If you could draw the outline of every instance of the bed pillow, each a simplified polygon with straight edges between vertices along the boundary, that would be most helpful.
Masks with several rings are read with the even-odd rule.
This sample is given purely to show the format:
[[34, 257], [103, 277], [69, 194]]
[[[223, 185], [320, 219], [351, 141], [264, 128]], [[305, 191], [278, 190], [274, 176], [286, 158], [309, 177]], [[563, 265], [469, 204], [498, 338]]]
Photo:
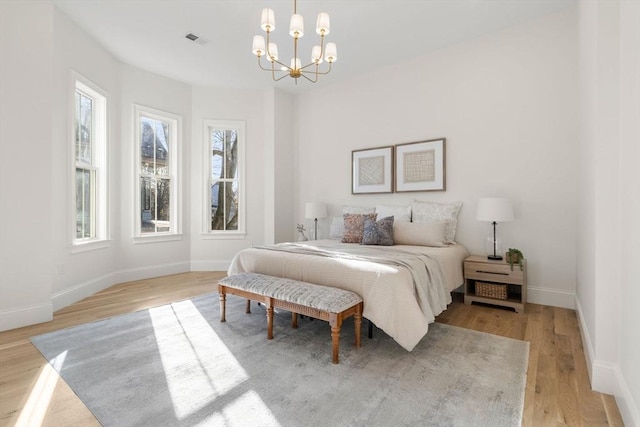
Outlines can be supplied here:
[[331, 224], [330, 225], [330, 238], [332, 239], [336, 239], [341, 240], [343, 236], [344, 230], [344, 221], [343, 217], [334, 217]]
[[445, 229], [445, 239], [447, 243], [454, 243], [457, 225], [457, 218], [463, 202], [456, 202], [447, 204], [443, 203], [429, 202], [415, 200], [412, 204], [412, 221], [417, 223], [422, 222], [428, 223], [440, 221], [447, 221], [448, 223]]
[[393, 233], [394, 216], [389, 216], [377, 221], [365, 216], [364, 223], [363, 237], [361, 243], [363, 245], [376, 245], [391, 246], [394, 244]]
[[361, 243], [364, 232], [364, 224], [365, 218], [369, 218], [375, 222], [377, 214], [372, 213], [370, 214], [343, 214], [344, 224], [344, 231], [342, 239], [342, 243]]
[[384, 218], [388, 217], [393, 216], [395, 222], [411, 222], [411, 205], [405, 206], [378, 205], [375, 208], [375, 212], [378, 214], [378, 218]]
[[373, 207], [368, 207], [354, 206], [344, 205], [342, 208], [342, 213], [345, 214], [370, 214], [375, 213], [375, 208]]
[[395, 223], [393, 227], [393, 240], [396, 245], [406, 245], [423, 246], [442, 247], [447, 246], [448, 243], [445, 238], [448, 221], [438, 221], [436, 222], [414, 222], [410, 223], [402, 222]]

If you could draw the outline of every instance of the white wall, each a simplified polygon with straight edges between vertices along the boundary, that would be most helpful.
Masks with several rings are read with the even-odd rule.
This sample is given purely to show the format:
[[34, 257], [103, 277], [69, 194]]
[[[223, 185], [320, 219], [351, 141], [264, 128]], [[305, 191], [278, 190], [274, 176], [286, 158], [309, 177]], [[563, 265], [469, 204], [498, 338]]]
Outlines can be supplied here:
[[53, 209], [51, 155], [52, 107], [54, 96], [52, 84], [53, 28], [53, 8], [51, 4], [40, 2], [2, 2], [0, 4], [0, 234], [0, 330], [15, 328], [26, 324], [46, 321], [52, 318], [51, 290], [53, 269], [51, 259], [51, 222], [49, 214]]
[[579, 5], [580, 41], [580, 127], [579, 208], [577, 212], [578, 234], [577, 281], [576, 298], [586, 357], [593, 389], [615, 395], [626, 425], [640, 426], [640, 328], [640, 315], [636, 305], [640, 299], [640, 229], [640, 105], [640, 3], [629, 1], [581, 1]]
[[296, 223], [294, 195], [295, 177], [295, 160], [296, 156], [294, 134], [294, 97], [281, 90], [275, 90], [275, 109], [275, 147], [274, 166], [275, 188], [274, 200], [275, 214], [274, 223], [275, 231], [274, 235], [276, 243], [295, 240], [296, 230], [294, 225]]
[[[501, 196], [510, 198], [515, 202], [516, 221], [499, 225], [504, 239], [504, 247], [519, 247], [528, 259], [529, 301], [573, 308], [575, 283], [575, 238], [577, 122], [576, 106], [577, 42], [575, 9], [571, 9], [535, 21], [450, 47], [422, 57], [361, 76], [357, 79], [305, 93], [299, 96], [298, 144], [299, 156], [298, 218], [303, 218], [303, 201], [307, 199], [323, 200], [331, 204], [331, 215], [339, 215], [341, 204], [373, 205], [380, 203], [403, 205], [414, 199], [445, 202], [462, 201], [457, 238], [473, 253], [484, 253], [483, 242], [490, 225], [474, 220], [478, 197]], [[446, 191], [376, 195], [350, 195], [351, 150], [432, 139], [446, 136]], [[321, 222], [327, 236], [328, 219]]]

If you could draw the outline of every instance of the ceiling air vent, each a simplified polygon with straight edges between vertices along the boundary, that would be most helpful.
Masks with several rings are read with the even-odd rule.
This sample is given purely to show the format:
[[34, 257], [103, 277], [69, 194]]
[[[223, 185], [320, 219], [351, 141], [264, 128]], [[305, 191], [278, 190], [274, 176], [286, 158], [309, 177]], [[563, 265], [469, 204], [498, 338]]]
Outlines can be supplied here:
[[192, 33], [189, 33], [184, 37], [198, 44], [203, 45], [209, 42], [209, 40], [202, 38]]

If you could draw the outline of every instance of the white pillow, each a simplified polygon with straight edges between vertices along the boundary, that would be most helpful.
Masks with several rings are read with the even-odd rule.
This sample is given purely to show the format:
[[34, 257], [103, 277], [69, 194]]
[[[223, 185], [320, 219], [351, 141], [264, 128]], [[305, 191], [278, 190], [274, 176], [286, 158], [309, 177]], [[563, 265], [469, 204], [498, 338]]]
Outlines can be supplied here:
[[378, 205], [375, 208], [375, 212], [378, 214], [377, 218], [383, 218], [393, 216], [394, 218], [394, 222], [411, 222], [411, 205], [405, 206]]
[[352, 206], [344, 205], [342, 209], [342, 213], [345, 214], [368, 214], [375, 213], [375, 208], [371, 207]]
[[463, 202], [456, 202], [447, 204], [443, 203], [430, 202], [414, 200], [412, 204], [412, 222], [424, 222], [429, 223], [439, 221], [448, 221], [445, 231], [445, 240], [449, 243], [454, 243], [455, 236], [457, 225], [457, 218]]
[[429, 246], [438, 247], [442, 247], [447, 246], [447, 242], [445, 238], [446, 228], [448, 221], [428, 222], [417, 223], [415, 222], [411, 223], [407, 222], [394, 223], [393, 230], [393, 236], [394, 244], [399, 245]]
[[334, 217], [330, 226], [330, 238], [333, 239], [337, 239], [341, 240], [343, 236], [344, 232], [344, 221], [343, 217]]

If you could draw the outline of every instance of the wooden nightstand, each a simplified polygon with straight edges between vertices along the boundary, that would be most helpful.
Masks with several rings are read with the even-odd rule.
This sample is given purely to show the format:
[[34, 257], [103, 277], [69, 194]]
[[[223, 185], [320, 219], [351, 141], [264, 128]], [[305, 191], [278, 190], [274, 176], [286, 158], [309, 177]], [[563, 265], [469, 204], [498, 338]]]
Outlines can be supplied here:
[[[523, 260], [522, 271], [519, 265], [514, 265], [512, 271], [510, 265], [504, 260], [490, 260], [485, 256], [470, 256], [464, 260], [464, 269], [465, 287], [464, 300], [465, 304], [470, 304], [474, 301], [513, 308], [518, 314], [525, 311], [527, 286], [526, 281], [526, 260]], [[487, 296], [504, 294], [506, 290], [506, 299]]]

